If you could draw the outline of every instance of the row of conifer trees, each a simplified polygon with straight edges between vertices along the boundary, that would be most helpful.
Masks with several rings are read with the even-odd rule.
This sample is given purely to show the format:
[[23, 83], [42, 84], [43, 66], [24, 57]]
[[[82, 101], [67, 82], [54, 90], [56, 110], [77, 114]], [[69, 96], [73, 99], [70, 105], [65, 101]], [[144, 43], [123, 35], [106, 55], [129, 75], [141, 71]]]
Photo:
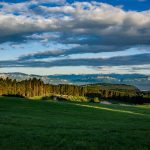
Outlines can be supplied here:
[[98, 97], [99, 98], [108, 99], [108, 98], [127, 101], [132, 101], [138, 103], [142, 103], [145, 101], [149, 101], [149, 99], [146, 99], [142, 96], [143, 95], [135, 90], [127, 91], [129, 90], [120, 91], [116, 89], [117, 90], [111, 90], [102, 88], [98, 85], [81, 85], [83, 86], [64, 84], [58, 85], [44, 84], [44, 82], [39, 79], [33, 78], [33, 79], [18, 81], [7, 78], [6, 79], [0, 78], [0, 95], [14, 95], [18, 96], [27, 97], [42, 96], [42, 97], [54, 95], [60, 95], [79, 96], [84, 96], [90, 98]]

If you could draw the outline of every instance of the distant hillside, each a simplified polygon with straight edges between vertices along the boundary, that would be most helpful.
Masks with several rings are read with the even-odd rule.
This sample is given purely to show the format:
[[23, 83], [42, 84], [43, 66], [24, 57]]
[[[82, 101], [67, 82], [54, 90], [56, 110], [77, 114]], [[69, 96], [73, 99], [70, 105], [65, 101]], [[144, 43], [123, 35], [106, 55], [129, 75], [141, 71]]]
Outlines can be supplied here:
[[48, 76], [30, 75], [27, 74], [16, 72], [12, 73], [0, 73], [0, 77], [5, 78], [10, 77], [8, 78], [15, 79], [18, 81], [25, 80], [23, 79], [35, 78], [40, 79], [45, 83], [58, 85], [56, 84], [74, 84], [78, 85], [91, 84], [110, 83], [108, 84], [124, 84], [131, 85], [135, 86], [141, 90], [146, 91], [150, 91], [150, 76], [146, 75], [138, 74], [89, 74], [73, 75], [75, 74], [67, 75], [50, 75]]
[[115, 84], [105, 83], [102, 83], [98, 84], [90, 84], [86, 86], [94, 86], [94, 87], [98, 86], [100, 89], [109, 90], [114, 91], [112, 90], [127, 92], [140, 92], [140, 90], [134, 86], [133, 85], [119, 84]]
[[122, 84], [133, 85], [140, 89], [140, 90], [149, 91], [150, 91], [150, 76], [146, 75], [136, 74], [91, 74], [93, 75], [89, 74], [85, 75], [84, 74], [82, 75], [50, 75], [49, 78], [53, 78], [54, 79], [56, 78], [68, 80], [70, 82], [74, 84], [80, 84], [78, 85], [86, 84], [90, 84], [103, 83], [118, 84]]

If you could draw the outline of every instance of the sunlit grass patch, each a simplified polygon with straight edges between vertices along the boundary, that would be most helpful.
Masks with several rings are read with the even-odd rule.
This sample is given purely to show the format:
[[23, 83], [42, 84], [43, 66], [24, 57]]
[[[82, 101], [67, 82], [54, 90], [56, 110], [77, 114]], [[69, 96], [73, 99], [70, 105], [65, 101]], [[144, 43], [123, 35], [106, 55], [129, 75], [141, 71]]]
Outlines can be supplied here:
[[33, 96], [35, 97], [31, 97], [28, 99], [35, 100], [42, 100], [43, 96]]
[[146, 115], [144, 114], [131, 111], [129, 111], [121, 109], [119, 110], [120, 109], [115, 109], [104, 107], [97, 106], [85, 105], [81, 104], [77, 104], [75, 105], [80, 106], [90, 108], [100, 109], [103, 110], [117, 112], [122, 113], [126, 113], [136, 115]]

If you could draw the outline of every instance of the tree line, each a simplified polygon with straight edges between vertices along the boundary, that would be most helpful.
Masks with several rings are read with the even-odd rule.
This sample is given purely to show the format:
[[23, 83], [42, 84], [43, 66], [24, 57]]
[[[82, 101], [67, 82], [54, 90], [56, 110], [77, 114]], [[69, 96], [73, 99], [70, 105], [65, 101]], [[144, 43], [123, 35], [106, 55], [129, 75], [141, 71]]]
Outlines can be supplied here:
[[[6, 79], [0, 78], [0, 95], [8, 95], [15, 96], [28, 97], [26, 98], [37, 96], [47, 97], [56, 95], [63, 96], [65, 95], [70, 96], [79, 96], [86, 97], [90, 100], [92, 101], [95, 97], [101, 99], [112, 99], [126, 101], [136, 103], [150, 102], [150, 98], [149, 96], [145, 96], [145, 93], [138, 91], [135, 89], [131, 89], [126, 87], [120, 88], [118, 88], [122, 86], [118, 85], [113, 89], [109, 88], [109, 86], [93, 85], [79, 85], [81, 86], [75, 85], [63, 84], [57, 85], [45, 84], [42, 80], [34, 78], [33, 79], [18, 81], [7, 78]], [[150, 93], [146, 94], [147, 95]]]

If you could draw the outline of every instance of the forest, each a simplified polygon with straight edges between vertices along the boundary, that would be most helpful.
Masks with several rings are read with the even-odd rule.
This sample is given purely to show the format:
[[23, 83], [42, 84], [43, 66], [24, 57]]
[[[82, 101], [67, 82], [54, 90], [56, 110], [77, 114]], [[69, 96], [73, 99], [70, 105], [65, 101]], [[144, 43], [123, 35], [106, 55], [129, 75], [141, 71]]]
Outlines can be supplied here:
[[123, 85], [103, 84], [79, 85], [63, 84], [57, 85], [45, 84], [42, 80], [34, 78], [33, 79], [18, 81], [7, 78], [6, 79], [0, 78], [0, 95], [3, 96], [13, 96], [24, 97], [28, 98], [38, 96], [42, 97], [44, 99], [52, 97], [57, 96], [58, 99], [63, 100], [69, 100], [73, 99], [79, 101], [98, 102], [103, 99], [104, 100], [109, 99], [127, 102], [141, 104], [146, 103], [150, 103], [150, 93], [148, 92], [143, 92], [136, 88], [136, 87], [128, 85]]

